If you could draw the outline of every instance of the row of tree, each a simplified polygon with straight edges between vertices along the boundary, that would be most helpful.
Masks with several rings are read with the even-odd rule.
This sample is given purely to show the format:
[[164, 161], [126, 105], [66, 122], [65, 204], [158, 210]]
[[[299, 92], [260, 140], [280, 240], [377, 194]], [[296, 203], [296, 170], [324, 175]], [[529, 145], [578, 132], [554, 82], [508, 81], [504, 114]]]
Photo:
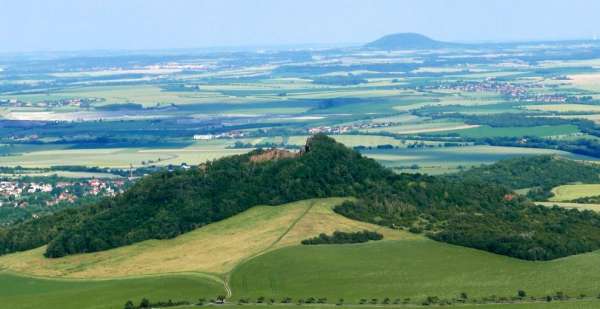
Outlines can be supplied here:
[[328, 235], [324, 233], [322, 233], [316, 237], [307, 239], [301, 241], [301, 244], [306, 245], [329, 244], [340, 244], [359, 243], [363, 243], [372, 240], [379, 240], [383, 239], [383, 235], [377, 232], [365, 230], [361, 231], [355, 232], [349, 232], [335, 231], [332, 235]]

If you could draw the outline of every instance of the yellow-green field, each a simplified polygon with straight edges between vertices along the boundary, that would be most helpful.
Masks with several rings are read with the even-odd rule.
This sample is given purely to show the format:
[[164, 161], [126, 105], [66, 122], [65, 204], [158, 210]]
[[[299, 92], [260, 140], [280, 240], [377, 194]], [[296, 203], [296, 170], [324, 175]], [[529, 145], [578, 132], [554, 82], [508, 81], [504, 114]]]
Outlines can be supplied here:
[[600, 112], [600, 106], [596, 105], [578, 104], [565, 103], [563, 104], [555, 104], [533, 105], [529, 105], [524, 107], [525, 109], [532, 110], [544, 111], [561, 112]]
[[575, 203], [565, 202], [534, 202], [538, 205], [549, 207], [557, 206], [565, 208], [569, 208], [583, 210], [587, 210], [596, 211], [600, 212], [600, 204]]
[[572, 184], [570, 185], [564, 185], [553, 188], [551, 192], [555, 195], [549, 200], [552, 201], [560, 202], [569, 201], [584, 197], [588, 197], [600, 195], [600, 184]]
[[52, 150], [27, 152], [20, 155], [4, 156], [0, 157], [0, 166], [47, 167], [61, 165], [80, 165], [119, 168], [128, 168], [131, 164], [135, 167], [142, 166], [142, 162], [158, 165], [165, 165], [172, 164], [177, 165], [182, 163], [193, 164], [197, 164], [227, 156], [246, 153], [251, 149], [227, 149], [223, 146], [215, 146], [197, 144], [183, 148], [110, 148], [76, 149]]

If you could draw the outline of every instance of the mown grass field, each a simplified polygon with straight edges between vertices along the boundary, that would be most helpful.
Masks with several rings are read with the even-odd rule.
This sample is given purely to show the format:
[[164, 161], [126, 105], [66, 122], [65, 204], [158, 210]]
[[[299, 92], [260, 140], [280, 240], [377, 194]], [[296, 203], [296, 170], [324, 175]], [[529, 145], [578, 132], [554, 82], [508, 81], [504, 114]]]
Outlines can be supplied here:
[[154, 300], [185, 300], [193, 302], [203, 297], [210, 298], [225, 294], [222, 283], [206, 277], [192, 274], [182, 275], [171, 275], [137, 278], [106, 280], [81, 280], [49, 279], [28, 277], [0, 271], [0, 307], [8, 309], [38, 309], [42, 308], [73, 309], [91, 308], [96, 309], [109, 309], [122, 308], [127, 300], [132, 300], [138, 303], [144, 297]]
[[564, 185], [556, 187], [552, 189], [552, 193], [555, 195], [548, 200], [552, 201], [569, 201], [580, 198], [584, 197], [588, 197], [600, 195], [600, 184], [573, 184], [569, 185]]

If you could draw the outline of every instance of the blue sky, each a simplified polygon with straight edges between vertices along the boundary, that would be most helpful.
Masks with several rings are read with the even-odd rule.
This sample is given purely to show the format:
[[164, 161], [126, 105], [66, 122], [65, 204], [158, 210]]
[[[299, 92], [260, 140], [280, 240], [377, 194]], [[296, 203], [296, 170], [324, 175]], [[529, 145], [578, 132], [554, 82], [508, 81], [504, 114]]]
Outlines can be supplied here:
[[367, 42], [385, 34], [397, 32], [419, 32], [440, 40], [455, 41], [511, 41], [516, 40], [590, 38], [600, 34], [600, 0], [412, 0], [232, 0], [205, 1], [201, 0], [46, 0], [0, 0], [0, 52], [47, 50], [132, 49], [185, 48], [220, 46], [284, 45], [309, 43], [330, 44]]

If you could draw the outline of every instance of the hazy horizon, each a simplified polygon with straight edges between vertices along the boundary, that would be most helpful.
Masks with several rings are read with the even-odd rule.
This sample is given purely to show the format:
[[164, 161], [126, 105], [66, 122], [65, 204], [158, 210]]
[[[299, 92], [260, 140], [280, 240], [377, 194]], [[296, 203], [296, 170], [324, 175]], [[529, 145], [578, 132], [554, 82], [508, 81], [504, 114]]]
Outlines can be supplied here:
[[414, 1], [347, 1], [335, 0], [323, 2], [312, 0], [294, 2], [270, 0], [251, 1], [237, 0], [213, 1], [152, 1], [134, 0], [128, 1], [106, 0], [75, 1], [63, 0], [48, 2], [36, 0], [14, 1], [0, 0], [0, 9], [0, 53], [43, 51], [140, 50], [227, 47], [359, 44], [373, 40], [390, 33], [407, 32], [421, 33], [437, 40], [460, 42], [495, 42], [541, 40], [591, 39], [600, 34], [600, 21], [593, 16], [600, 10], [600, 2], [582, 0], [568, 1], [528, 1], [504, 0], [480, 1], [470, 0], [450, 1], [436, 0]]

